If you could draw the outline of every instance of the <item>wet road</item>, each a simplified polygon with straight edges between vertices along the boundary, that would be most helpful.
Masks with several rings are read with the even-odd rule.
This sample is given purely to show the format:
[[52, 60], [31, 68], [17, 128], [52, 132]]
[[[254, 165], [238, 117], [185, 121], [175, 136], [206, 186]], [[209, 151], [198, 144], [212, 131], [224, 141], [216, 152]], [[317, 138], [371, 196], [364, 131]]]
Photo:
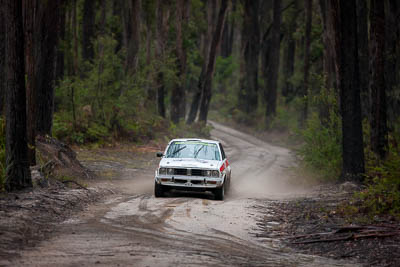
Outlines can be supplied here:
[[[154, 198], [152, 193], [154, 168], [141, 174], [132, 169], [122, 167], [121, 180], [115, 182], [114, 186], [118, 187], [122, 193], [117, 194], [103, 203], [91, 206], [85, 211], [61, 224], [52, 238], [29, 250], [22, 252], [21, 258], [15, 260], [11, 265], [50, 266], [211, 266], [347, 266], [345, 262], [334, 261], [330, 259], [299, 254], [283, 247], [278, 240], [268, 240], [257, 238], [256, 234], [260, 232], [257, 226], [257, 221], [268, 212], [268, 200], [292, 197], [307, 192], [297, 188], [292, 181], [288, 170], [294, 162], [288, 150], [265, 143], [247, 135], [212, 122], [214, 129], [212, 133], [213, 138], [222, 140], [232, 167], [232, 186], [231, 191], [224, 201], [214, 201], [212, 194], [176, 194], [163, 198]], [[260, 204], [263, 210], [260, 214]]]

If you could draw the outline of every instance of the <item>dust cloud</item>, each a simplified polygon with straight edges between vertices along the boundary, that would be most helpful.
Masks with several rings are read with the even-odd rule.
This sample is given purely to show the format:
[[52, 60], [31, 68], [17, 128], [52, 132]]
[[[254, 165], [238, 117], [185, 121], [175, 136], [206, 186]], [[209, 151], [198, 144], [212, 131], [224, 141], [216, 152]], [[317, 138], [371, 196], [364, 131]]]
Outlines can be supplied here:
[[[226, 201], [247, 198], [259, 198], [276, 199], [296, 197], [307, 192], [307, 188], [299, 186], [300, 182], [296, 181], [296, 176], [294, 172], [295, 160], [290, 150], [261, 141], [251, 136], [211, 121], [214, 130], [211, 131], [212, 139], [221, 140], [232, 170], [231, 188], [226, 197]], [[154, 158], [146, 168], [135, 169], [131, 169], [126, 166], [120, 169], [119, 179], [111, 181], [114, 187], [125, 193], [134, 195], [147, 194], [152, 195], [154, 190], [154, 172], [158, 165], [158, 159]], [[211, 194], [195, 193], [180, 193], [174, 192], [174, 196], [214, 199]]]
[[214, 122], [210, 122], [214, 129], [211, 132], [213, 138], [221, 141], [224, 146], [228, 159], [231, 163], [232, 173], [231, 191], [227, 199], [248, 198], [263, 198], [276, 199], [294, 197], [301, 195], [307, 192], [307, 188], [301, 187], [297, 181], [294, 173], [295, 161], [293, 156], [288, 149], [272, 145], [264, 142], [254, 137], [224, 126]]

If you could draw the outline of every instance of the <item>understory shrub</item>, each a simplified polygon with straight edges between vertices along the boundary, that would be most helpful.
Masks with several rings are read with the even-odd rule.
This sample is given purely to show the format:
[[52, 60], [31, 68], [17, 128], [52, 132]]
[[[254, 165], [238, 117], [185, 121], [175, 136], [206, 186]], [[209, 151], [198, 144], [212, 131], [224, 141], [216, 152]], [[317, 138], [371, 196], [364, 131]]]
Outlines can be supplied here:
[[[298, 151], [304, 165], [317, 173], [321, 179], [332, 181], [337, 180], [340, 174], [342, 165], [342, 146], [341, 119], [338, 111], [337, 98], [332, 90], [327, 90], [322, 87], [320, 94], [310, 100], [312, 106], [316, 107], [314, 111], [310, 113], [305, 129], [301, 131], [304, 142], [303, 146]], [[313, 103], [324, 103], [317, 106]]]
[[389, 135], [389, 149], [387, 157], [384, 161], [379, 161], [372, 152], [366, 153], [367, 157], [366, 164], [366, 181], [367, 187], [363, 190], [355, 194], [354, 199], [355, 204], [350, 210], [364, 214], [371, 218], [372, 218], [376, 215], [390, 215], [394, 216], [398, 219], [400, 219], [400, 150], [398, 146], [394, 135]]
[[115, 54], [117, 43], [112, 34], [107, 34], [94, 40], [94, 46], [99, 54], [92, 62], [85, 62], [81, 74], [65, 76], [59, 83], [56, 89], [56, 110], [53, 123], [53, 136], [68, 143], [82, 144], [89, 143], [103, 144], [115, 140], [139, 141], [151, 139], [155, 137], [156, 128], [162, 118], [158, 116], [154, 107], [154, 103], [150, 101], [149, 95], [154, 86], [151, 82], [158, 71], [155, 64], [160, 68], [170, 70], [164, 72], [164, 78], [167, 90], [176, 83], [176, 74], [173, 67], [175, 60], [167, 58], [163, 64], [159, 62], [145, 65], [145, 50], [139, 50], [139, 63], [141, 67], [134, 73], [126, 72], [124, 64], [124, 49]]
[[174, 122], [170, 122], [168, 129], [167, 134], [164, 138], [165, 140], [163, 141], [168, 141], [173, 138], [210, 138], [210, 132], [212, 127], [209, 125], [204, 125], [204, 123], [200, 122], [195, 122], [189, 125], [187, 124], [182, 120], [177, 124], [172, 123]]

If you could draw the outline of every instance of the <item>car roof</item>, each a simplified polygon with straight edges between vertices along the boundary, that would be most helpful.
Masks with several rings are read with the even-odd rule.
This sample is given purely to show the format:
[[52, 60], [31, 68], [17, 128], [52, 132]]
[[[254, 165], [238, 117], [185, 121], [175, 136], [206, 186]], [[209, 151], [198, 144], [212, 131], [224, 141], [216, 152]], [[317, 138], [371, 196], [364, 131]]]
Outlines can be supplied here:
[[177, 141], [183, 142], [188, 141], [195, 141], [200, 142], [213, 143], [218, 144], [221, 142], [214, 140], [203, 139], [195, 138], [179, 138], [177, 139], [173, 139], [168, 143], [171, 143]]

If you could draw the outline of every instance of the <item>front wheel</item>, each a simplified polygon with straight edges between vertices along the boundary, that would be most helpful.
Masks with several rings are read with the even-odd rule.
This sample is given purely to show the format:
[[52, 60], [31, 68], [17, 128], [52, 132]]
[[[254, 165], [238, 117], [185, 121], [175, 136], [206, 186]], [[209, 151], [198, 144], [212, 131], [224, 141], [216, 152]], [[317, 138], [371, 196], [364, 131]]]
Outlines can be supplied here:
[[157, 183], [156, 181], [155, 183], [154, 194], [156, 198], [161, 197], [165, 196], [164, 195], [164, 189], [162, 185]]
[[224, 199], [225, 189], [225, 184], [219, 188], [215, 189], [214, 194], [215, 200], [222, 200]]

